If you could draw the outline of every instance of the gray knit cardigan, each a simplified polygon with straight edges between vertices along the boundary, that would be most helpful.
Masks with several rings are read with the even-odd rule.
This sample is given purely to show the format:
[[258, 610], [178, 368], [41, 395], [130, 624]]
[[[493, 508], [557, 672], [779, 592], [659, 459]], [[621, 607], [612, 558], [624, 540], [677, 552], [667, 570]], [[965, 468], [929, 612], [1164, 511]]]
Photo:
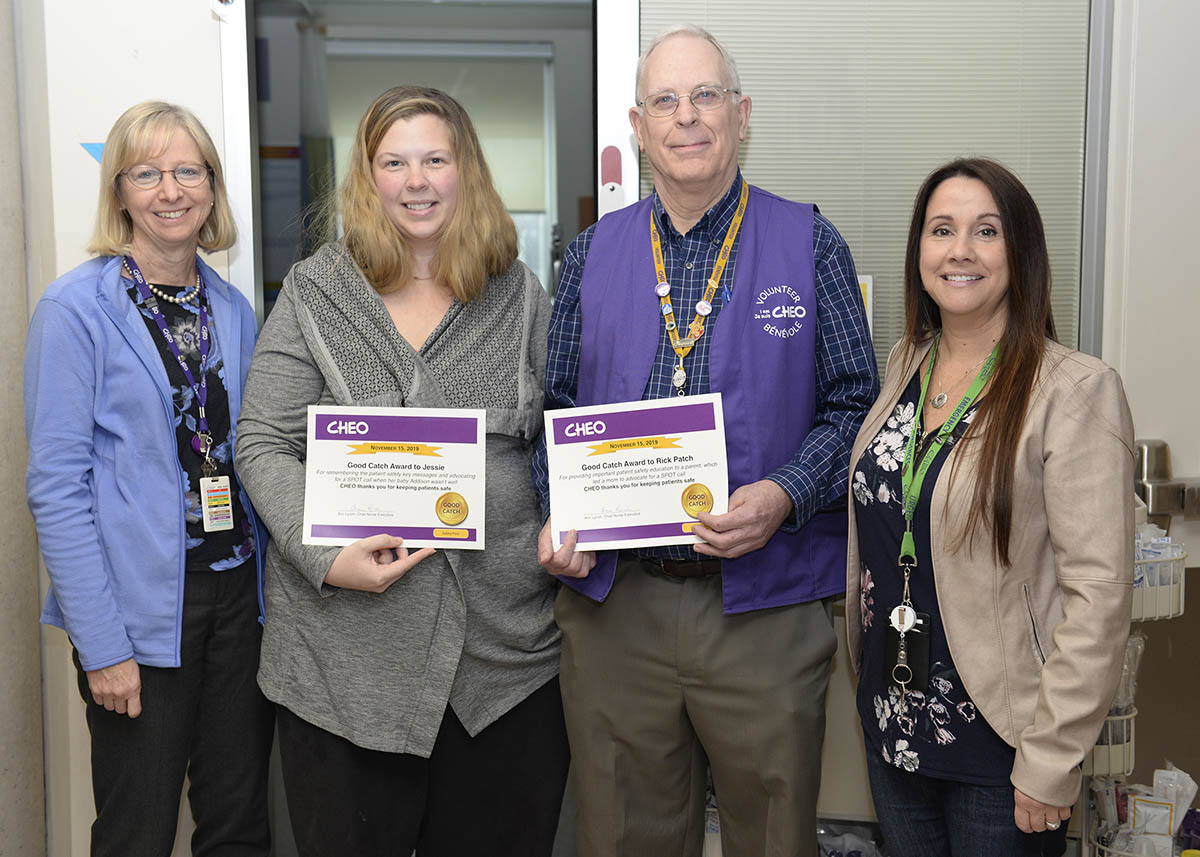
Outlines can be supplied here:
[[[365, 748], [429, 756], [448, 704], [472, 736], [478, 733], [557, 674], [561, 639], [551, 615], [556, 582], [538, 567], [535, 545], [542, 518], [528, 471], [533, 442], [542, 428], [542, 391], [550, 301], [532, 273], [520, 262], [490, 281], [483, 296], [466, 305], [456, 301], [418, 352], [397, 331], [379, 296], [338, 244], [329, 244], [291, 270], [259, 338], [247, 380], [237, 437], [236, 458], [239, 475], [273, 538], [266, 553], [265, 616], [259, 683], [266, 695], [305, 720]], [[338, 589], [322, 582], [339, 548], [302, 545], [307, 407], [312, 404], [487, 408], [486, 551], [439, 550], [381, 594]]]

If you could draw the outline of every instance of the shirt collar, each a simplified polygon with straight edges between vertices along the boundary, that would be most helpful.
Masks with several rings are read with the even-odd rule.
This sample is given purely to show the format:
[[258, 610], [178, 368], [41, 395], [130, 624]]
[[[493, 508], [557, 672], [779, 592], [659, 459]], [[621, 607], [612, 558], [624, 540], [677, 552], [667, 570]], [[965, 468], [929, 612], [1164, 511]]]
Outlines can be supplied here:
[[[740, 190], [743, 178], [739, 168], [728, 191], [717, 203], [713, 205], [688, 233], [702, 235], [706, 232], [715, 236], [719, 235], [723, 237], [733, 219], [740, 196]], [[656, 189], [653, 193], [653, 205], [660, 231], [672, 240], [677, 240], [682, 237], [674, 227]]]

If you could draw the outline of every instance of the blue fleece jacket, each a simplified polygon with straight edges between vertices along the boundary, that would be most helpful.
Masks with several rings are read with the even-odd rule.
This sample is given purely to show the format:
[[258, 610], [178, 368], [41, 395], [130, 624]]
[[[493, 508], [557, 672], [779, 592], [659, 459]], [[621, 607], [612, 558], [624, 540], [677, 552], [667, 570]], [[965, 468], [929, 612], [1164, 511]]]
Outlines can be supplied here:
[[[185, 557], [185, 502], [167, 373], [145, 323], [120, 280], [120, 257], [91, 259], [53, 282], [39, 301], [30, 324], [24, 363], [25, 424], [30, 454], [25, 488], [51, 584], [41, 621], [66, 629], [87, 671], [134, 658], [140, 665], [179, 667]], [[235, 429], [255, 338], [256, 320], [248, 301], [206, 265], [199, 263], [211, 305], [214, 333], [224, 361], [231, 425]], [[243, 490], [241, 500], [254, 525], [260, 594], [265, 536]]]

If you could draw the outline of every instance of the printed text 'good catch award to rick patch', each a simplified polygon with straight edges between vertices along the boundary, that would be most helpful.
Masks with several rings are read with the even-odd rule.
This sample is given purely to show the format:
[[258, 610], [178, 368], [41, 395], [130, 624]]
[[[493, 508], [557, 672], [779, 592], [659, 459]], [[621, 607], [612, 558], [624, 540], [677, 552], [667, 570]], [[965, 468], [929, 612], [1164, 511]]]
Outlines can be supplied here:
[[720, 393], [558, 410], [545, 413], [553, 541], [556, 550], [570, 529], [578, 530], [578, 549], [593, 550], [694, 543], [700, 540], [690, 533], [701, 512], [726, 513], [728, 500], [728, 473]]

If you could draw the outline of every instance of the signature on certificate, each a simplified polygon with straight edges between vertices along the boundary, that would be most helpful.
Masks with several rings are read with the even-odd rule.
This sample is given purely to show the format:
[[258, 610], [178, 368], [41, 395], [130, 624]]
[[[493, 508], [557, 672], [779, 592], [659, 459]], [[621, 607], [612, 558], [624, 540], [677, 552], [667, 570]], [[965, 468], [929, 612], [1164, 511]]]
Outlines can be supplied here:
[[391, 514], [389, 510], [371, 505], [364, 506], [354, 505], [338, 511], [339, 516], [344, 517], [386, 517]]
[[634, 517], [639, 516], [639, 510], [619, 505], [613, 506], [603, 506], [594, 510], [590, 510], [584, 515], [584, 519], [591, 520], [599, 518], [614, 519]]

